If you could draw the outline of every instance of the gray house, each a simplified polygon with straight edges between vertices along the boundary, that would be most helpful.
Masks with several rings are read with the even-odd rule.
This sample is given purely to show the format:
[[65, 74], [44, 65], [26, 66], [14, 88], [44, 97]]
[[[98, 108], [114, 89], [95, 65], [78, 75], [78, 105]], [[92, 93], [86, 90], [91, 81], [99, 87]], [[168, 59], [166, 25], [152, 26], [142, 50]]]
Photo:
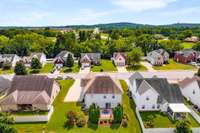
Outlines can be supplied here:
[[99, 65], [100, 63], [101, 58], [101, 54], [99, 53], [81, 53], [81, 60], [80, 58], [81, 67], [83, 68], [91, 66], [91, 64]]
[[1, 63], [6, 62], [12, 63], [11, 64], [13, 68], [16, 64], [16, 62], [20, 61], [21, 58], [17, 55], [15, 54], [1, 54], [0, 57], [0, 61]]
[[59, 68], [63, 67], [64, 64], [67, 59], [67, 58], [70, 53], [74, 59], [74, 54], [71, 52], [64, 50], [66, 51], [62, 51], [55, 57], [54, 62], [54, 63], [57, 68]]
[[168, 62], [169, 58], [169, 53], [162, 49], [157, 49], [159, 50], [155, 50], [147, 54], [147, 59], [152, 65], [156, 65], [161, 66], [166, 63]]

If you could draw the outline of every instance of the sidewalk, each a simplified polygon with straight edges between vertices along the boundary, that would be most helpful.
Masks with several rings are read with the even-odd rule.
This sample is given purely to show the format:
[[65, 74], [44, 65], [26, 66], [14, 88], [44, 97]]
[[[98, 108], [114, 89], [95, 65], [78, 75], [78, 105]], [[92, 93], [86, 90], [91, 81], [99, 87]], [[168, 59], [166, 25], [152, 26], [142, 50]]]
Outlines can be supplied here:
[[145, 61], [141, 62], [141, 64], [147, 68], [149, 72], [156, 72], [155, 68], [154, 70], [153, 67], [149, 62], [143, 62]]

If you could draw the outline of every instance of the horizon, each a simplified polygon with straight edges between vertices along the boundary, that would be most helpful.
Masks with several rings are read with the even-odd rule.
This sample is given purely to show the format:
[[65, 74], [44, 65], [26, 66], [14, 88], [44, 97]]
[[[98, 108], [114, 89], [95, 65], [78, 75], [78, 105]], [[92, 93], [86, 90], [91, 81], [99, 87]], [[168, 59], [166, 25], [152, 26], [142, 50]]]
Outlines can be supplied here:
[[169, 25], [179, 23], [200, 24], [200, 19], [198, 16], [200, 13], [200, 3], [196, 0], [189, 0], [191, 1], [183, 0], [108, 0], [96, 1], [98, 0], [90, 1], [89, 0], [82, 2], [84, 1], [78, 0], [74, 1], [70, 0], [59, 0], [56, 2], [52, 0], [8, 0], [2, 0], [0, 4], [0, 14], [1, 12], [0, 25], [2, 27], [33, 27], [56, 26], [62, 26], [85, 25], [89, 25], [104, 24], [125, 22], [138, 24], [151, 25]]

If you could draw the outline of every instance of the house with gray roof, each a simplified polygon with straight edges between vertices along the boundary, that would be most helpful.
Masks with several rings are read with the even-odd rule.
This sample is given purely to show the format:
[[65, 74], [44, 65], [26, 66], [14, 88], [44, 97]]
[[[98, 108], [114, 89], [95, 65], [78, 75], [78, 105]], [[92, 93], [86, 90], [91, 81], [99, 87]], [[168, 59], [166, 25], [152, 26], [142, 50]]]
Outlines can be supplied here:
[[129, 91], [130, 89], [133, 98], [139, 111], [160, 111], [165, 112], [169, 114], [175, 118], [180, 118], [178, 117], [184, 115], [187, 113], [191, 111], [184, 105], [184, 99], [180, 89], [178, 85], [176, 84], [169, 84], [167, 80], [168, 79], [155, 77], [153, 78], [142, 78], [139, 74], [134, 74], [137, 76], [129, 78], [129, 81], [131, 85], [129, 87]]
[[9, 89], [11, 85], [11, 81], [10, 80], [5, 78], [1, 76], [0, 77], [0, 97], [4, 96], [7, 92]]
[[186, 78], [183, 80], [179, 82], [179, 85], [181, 89], [181, 91], [184, 97], [189, 101], [200, 108], [200, 78], [196, 76], [195, 76], [191, 78]]
[[95, 65], [99, 65], [100, 63], [101, 58], [101, 54], [99, 53], [81, 53], [81, 57], [80, 60], [81, 66], [82, 68], [89, 67], [93, 64]]
[[48, 76], [36, 75], [29, 75], [25, 76], [15, 76], [12, 81], [11, 86], [7, 93], [7, 94], [4, 98], [0, 100], [0, 107], [2, 111], [37, 111], [35, 110], [44, 111], [49, 111], [51, 108], [54, 100], [58, 94], [60, 90], [60, 88], [57, 82], [53, 79], [46, 77]]
[[61, 68], [65, 65], [64, 64], [67, 60], [67, 58], [69, 55], [70, 54], [74, 60], [74, 54], [71, 52], [64, 50], [65, 51], [61, 51], [54, 59], [54, 63], [57, 68]]
[[12, 64], [11, 65], [13, 68], [19, 60], [20, 61], [21, 58], [17, 55], [15, 54], [0, 54], [0, 63], [8, 62]]
[[30, 67], [31, 66], [31, 62], [33, 58], [37, 58], [42, 65], [43, 67], [46, 63], [46, 55], [43, 53], [38, 53], [34, 52], [29, 55], [31, 56], [26, 56], [22, 58], [22, 60], [24, 63], [26, 67]]
[[110, 77], [111, 76], [105, 75], [98, 75], [94, 76], [88, 75], [86, 77], [81, 80], [81, 84], [83, 97], [86, 108], [89, 108], [93, 103], [100, 107], [102, 109], [110, 109], [115, 107], [119, 104], [122, 104], [122, 97], [123, 91], [120, 84], [118, 80], [115, 80]]
[[162, 49], [157, 49], [159, 50], [155, 50], [149, 53], [147, 53], [147, 59], [146, 57], [147, 61], [149, 61], [152, 65], [156, 65], [161, 66], [166, 63], [168, 62], [169, 58], [169, 53]]

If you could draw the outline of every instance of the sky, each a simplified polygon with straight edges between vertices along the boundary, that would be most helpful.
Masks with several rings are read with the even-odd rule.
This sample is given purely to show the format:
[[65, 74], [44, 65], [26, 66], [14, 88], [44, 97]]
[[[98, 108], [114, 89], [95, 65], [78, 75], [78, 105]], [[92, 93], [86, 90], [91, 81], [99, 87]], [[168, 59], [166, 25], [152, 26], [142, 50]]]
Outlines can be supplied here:
[[0, 0], [0, 26], [56, 26], [75, 25], [79, 25], [83, 24], [87, 25], [104, 23], [123, 22], [128, 22], [144, 24], [148, 24], [159, 25], [177, 23], [200, 23], [200, 0]]

